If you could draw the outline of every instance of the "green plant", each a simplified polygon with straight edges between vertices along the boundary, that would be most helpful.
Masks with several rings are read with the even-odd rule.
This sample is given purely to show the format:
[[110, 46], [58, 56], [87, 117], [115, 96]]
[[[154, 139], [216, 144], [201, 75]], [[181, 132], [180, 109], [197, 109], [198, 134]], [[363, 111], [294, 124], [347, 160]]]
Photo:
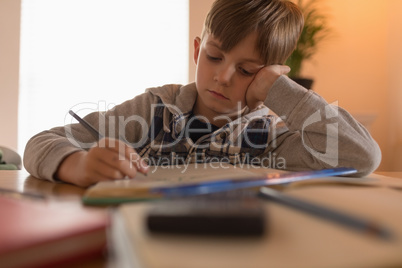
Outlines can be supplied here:
[[327, 37], [330, 31], [327, 18], [317, 7], [319, 0], [312, 0], [306, 1], [302, 0], [298, 0], [297, 3], [301, 10], [304, 16], [305, 21], [303, 29], [295, 50], [287, 60], [286, 65], [290, 66], [291, 70], [289, 74], [290, 77], [300, 77], [300, 74], [302, 67], [303, 62], [312, 58], [313, 55], [317, 52], [319, 44]]

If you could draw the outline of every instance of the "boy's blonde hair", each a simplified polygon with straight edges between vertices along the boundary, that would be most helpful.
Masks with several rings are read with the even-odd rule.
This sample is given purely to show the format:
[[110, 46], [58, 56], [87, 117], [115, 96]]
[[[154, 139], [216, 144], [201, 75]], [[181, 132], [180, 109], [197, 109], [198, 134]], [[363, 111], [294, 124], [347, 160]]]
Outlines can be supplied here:
[[287, 0], [216, 0], [206, 18], [202, 35], [203, 38], [206, 33], [213, 35], [221, 41], [223, 51], [229, 51], [248, 35], [255, 31], [258, 35], [256, 48], [260, 55], [261, 59], [266, 65], [277, 64], [283, 64], [295, 48], [303, 27], [304, 23], [303, 15], [297, 5]]

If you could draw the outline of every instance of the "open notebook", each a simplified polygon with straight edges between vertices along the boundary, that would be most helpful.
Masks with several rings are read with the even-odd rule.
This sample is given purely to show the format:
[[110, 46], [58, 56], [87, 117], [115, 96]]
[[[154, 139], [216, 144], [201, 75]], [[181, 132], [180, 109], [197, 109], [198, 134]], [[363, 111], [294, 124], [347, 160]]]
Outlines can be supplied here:
[[[152, 167], [147, 177], [139, 173], [135, 179], [129, 179], [101, 182], [92, 187], [87, 190], [83, 198], [83, 202], [88, 205], [103, 205], [116, 204], [134, 201], [141, 201], [159, 198], [195, 195], [225, 191], [271, 185], [285, 184], [315, 178], [323, 178], [331, 176], [354, 174], [356, 170], [348, 168], [341, 168], [315, 171], [289, 172], [277, 171], [270, 169], [264, 169], [265, 173], [257, 172], [252, 168], [240, 168], [229, 164], [219, 163], [214, 164], [194, 164], [178, 166], [166, 166]], [[351, 177], [345, 180], [353, 180]]]

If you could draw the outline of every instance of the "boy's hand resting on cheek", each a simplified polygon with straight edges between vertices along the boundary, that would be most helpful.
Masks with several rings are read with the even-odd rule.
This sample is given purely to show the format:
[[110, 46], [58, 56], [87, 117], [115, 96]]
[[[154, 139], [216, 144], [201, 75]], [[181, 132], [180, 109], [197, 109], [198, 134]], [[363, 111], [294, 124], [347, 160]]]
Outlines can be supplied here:
[[122, 141], [109, 138], [105, 138], [100, 140], [97, 145], [93, 147], [88, 151], [82, 151], [71, 154], [61, 164], [57, 172], [57, 178], [63, 181], [72, 183], [84, 187], [86, 187], [101, 181], [122, 179], [126, 177], [134, 178], [138, 172], [146, 174], [148, 171], [148, 166], [140, 157], [135, 150]]
[[262, 68], [255, 76], [253, 80], [249, 86], [246, 95], [246, 102], [248, 107], [252, 110], [259, 106], [266, 98], [270, 89], [277, 79], [282, 75], [286, 74], [290, 72], [290, 67], [285, 65], [271, 65]]

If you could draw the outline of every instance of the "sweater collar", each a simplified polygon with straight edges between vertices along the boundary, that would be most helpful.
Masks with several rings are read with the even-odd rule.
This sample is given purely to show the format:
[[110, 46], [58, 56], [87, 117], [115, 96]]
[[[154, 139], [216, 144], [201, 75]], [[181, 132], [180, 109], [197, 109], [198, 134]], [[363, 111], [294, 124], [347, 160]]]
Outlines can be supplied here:
[[[191, 83], [187, 85], [169, 85], [163, 86], [163, 91], [159, 88], [151, 88], [146, 90], [159, 97], [160, 97], [165, 107], [163, 114], [163, 125], [164, 131], [170, 133], [172, 129], [174, 132], [174, 136], [178, 135], [184, 128], [191, 114], [197, 98], [197, 91], [195, 83]], [[225, 125], [233, 128], [237, 125], [248, 125], [249, 122], [255, 119], [268, 115], [269, 110], [266, 106], [262, 105], [250, 112], [247, 108], [241, 117]]]

